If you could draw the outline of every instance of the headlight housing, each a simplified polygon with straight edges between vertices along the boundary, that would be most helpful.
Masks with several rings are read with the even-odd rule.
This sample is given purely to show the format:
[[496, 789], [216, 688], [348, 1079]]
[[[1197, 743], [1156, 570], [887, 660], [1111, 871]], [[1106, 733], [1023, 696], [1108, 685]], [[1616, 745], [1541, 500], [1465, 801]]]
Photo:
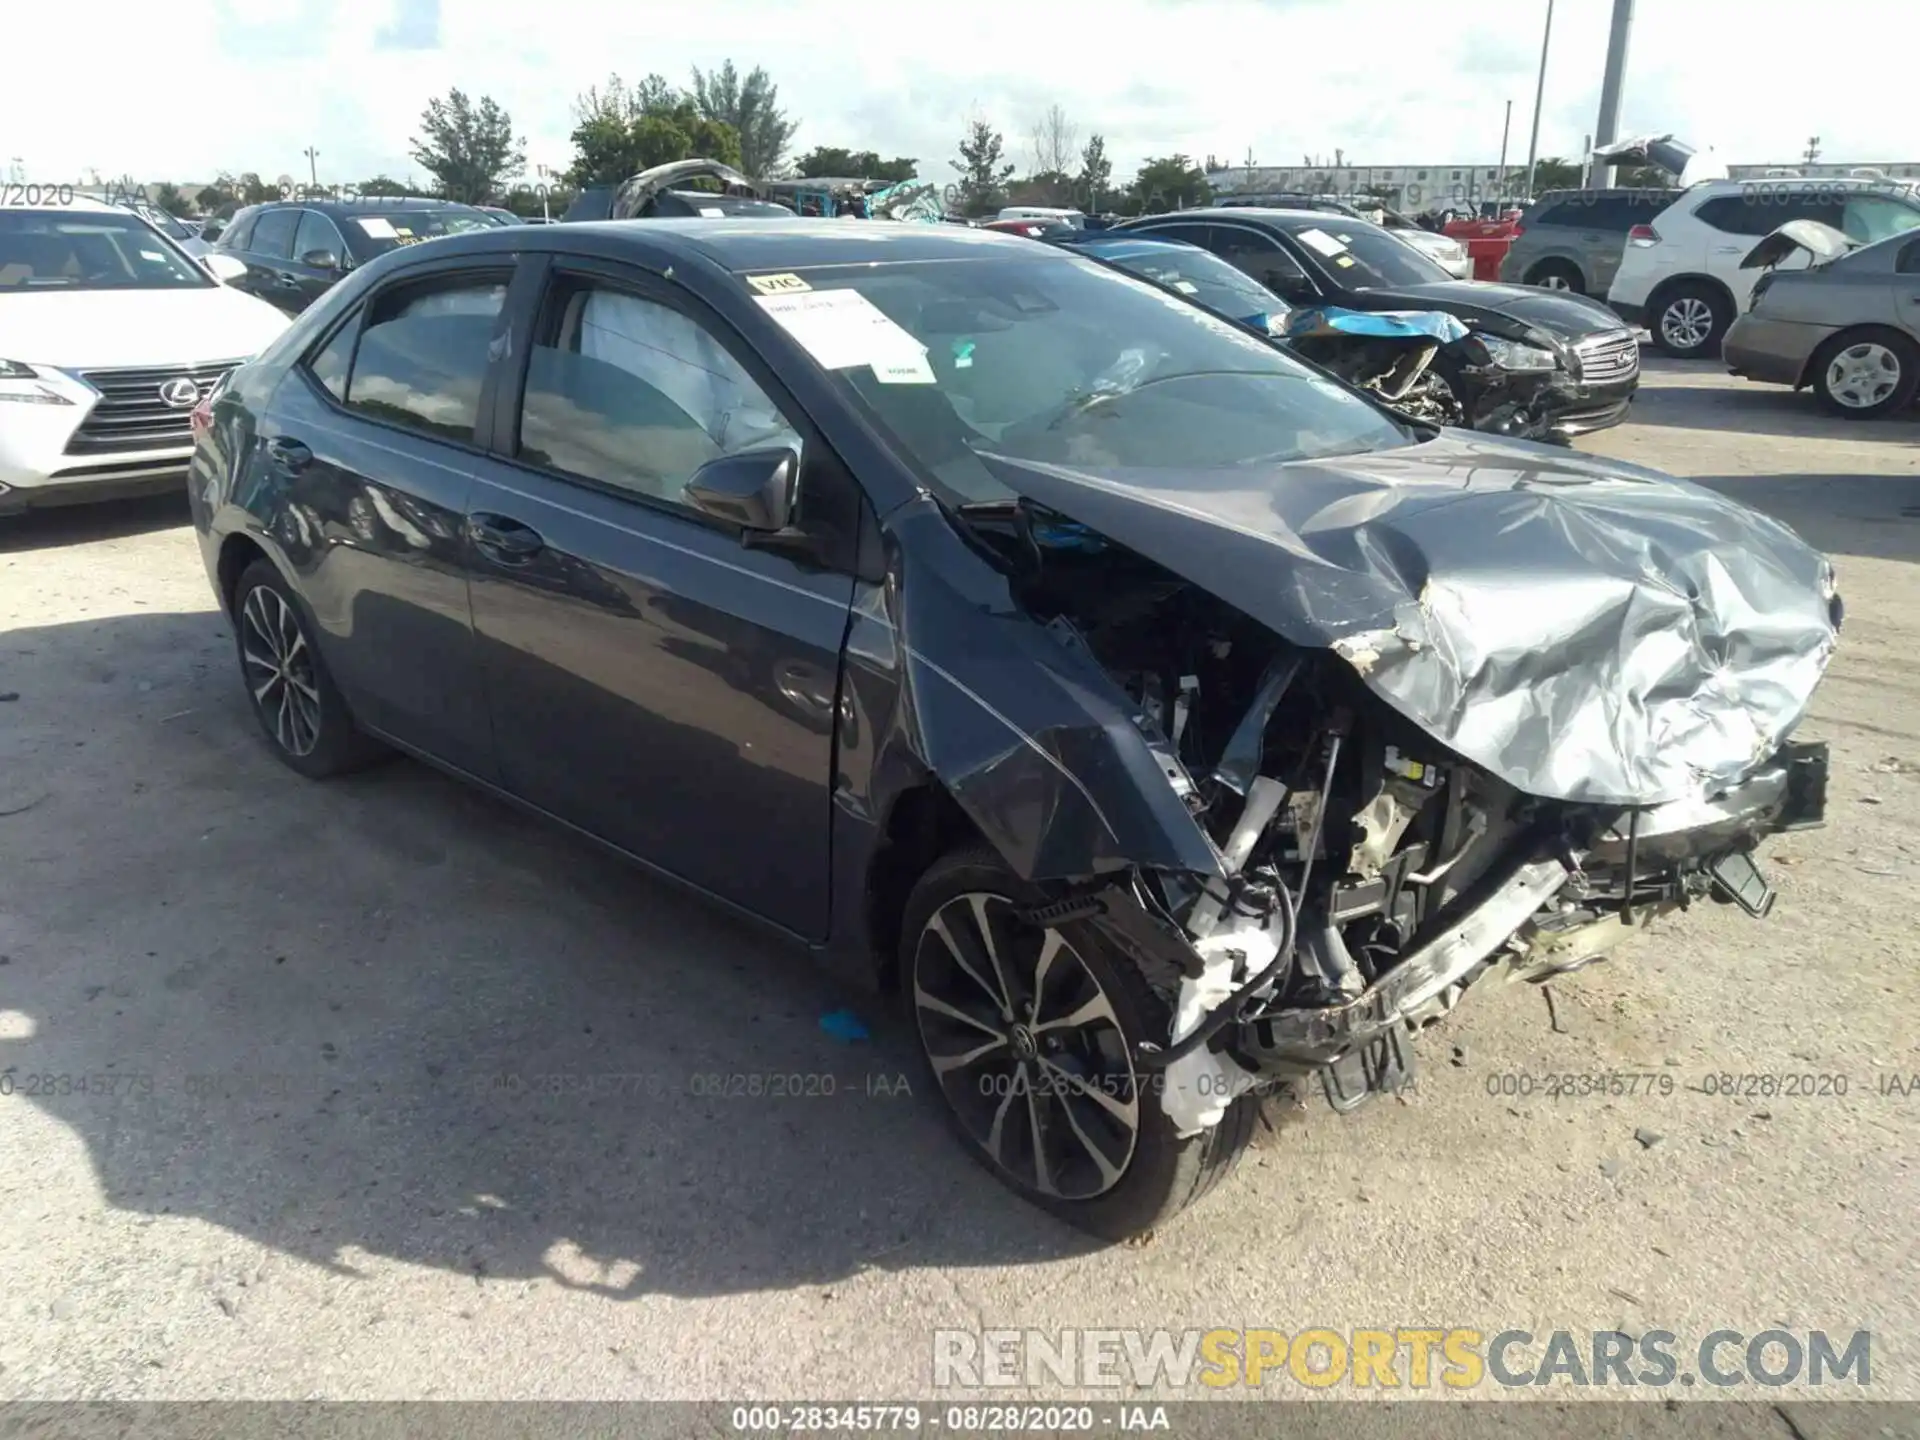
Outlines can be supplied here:
[[43, 385], [34, 367], [18, 361], [0, 359], [0, 402], [57, 405], [70, 405], [74, 402]]
[[1521, 372], [1546, 372], [1558, 369], [1558, 359], [1552, 351], [1523, 342], [1482, 333], [1476, 336], [1487, 349], [1496, 365], [1505, 370]]

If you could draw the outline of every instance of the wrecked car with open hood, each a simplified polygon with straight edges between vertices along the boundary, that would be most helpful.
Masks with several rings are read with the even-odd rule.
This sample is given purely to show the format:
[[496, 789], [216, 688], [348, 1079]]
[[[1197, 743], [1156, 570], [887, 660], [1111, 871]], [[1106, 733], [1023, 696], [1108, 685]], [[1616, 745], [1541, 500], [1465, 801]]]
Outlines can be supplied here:
[[[805, 942], [900, 996], [927, 1070], [968, 1149], [1011, 1188], [1097, 1235], [1135, 1235], [1203, 1194], [1246, 1142], [1264, 1087], [1318, 1087], [1341, 1110], [1406, 1082], [1411, 1037], [1491, 972], [1535, 980], [1592, 961], [1658, 914], [1709, 898], [1765, 915], [1773, 898], [1753, 851], [1768, 834], [1822, 821], [1826, 749], [1794, 736], [1836, 643], [1841, 614], [1833, 567], [1782, 526], [1699, 487], [1547, 446], [1422, 426], [1175, 294], [1064, 250], [956, 227], [666, 221], [478, 232], [382, 259], [339, 286], [209, 405], [188, 490], [209, 574], [230, 617], [261, 732], [290, 766], [316, 777], [353, 765], [383, 740], [452, 768]], [[416, 393], [433, 395], [434, 433], [391, 438]], [[353, 409], [369, 355], [381, 408]], [[397, 494], [410, 496], [406, 534], [384, 525]], [[445, 439], [460, 402], [472, 433]]]

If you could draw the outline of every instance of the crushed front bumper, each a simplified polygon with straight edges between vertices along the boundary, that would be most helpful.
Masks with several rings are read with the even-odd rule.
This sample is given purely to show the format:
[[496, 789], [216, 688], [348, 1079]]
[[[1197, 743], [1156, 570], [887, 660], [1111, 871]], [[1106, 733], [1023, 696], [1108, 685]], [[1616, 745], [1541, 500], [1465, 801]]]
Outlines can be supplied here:
[[1457, 908], [1453, 919], [1357, 997], [1334, 1006], [1267, 1011], [1239, 1021], [1229, 1048], [1241, 1066], [1261, 1076], [1292, 1079], [1335, 1064], [1403, 1027], [1416, 1028], [1441, 1017], [1493, 961], [1510, 954], [1523, 978], [1542, 978], [1598, 956], [1598, 949], [1567, 951], [1544, 972], [1531, 973], [1525, 961], [1535, 941], [1555, 946], [1589, 926], [1618, 929], [1653, 910], [1673, 909], [1695, 898], [1711, 898], [1764, 916], [1772, 894], [1751, 855], [1765, 836], [1824, 824], [1829, 751], [1825, 743], [1792, 743], [1740, 784], [1710, 799], [1687, 799], [1610, 819], [1584, 853], [1544, 854], [1537, 848], [1510, 861]]

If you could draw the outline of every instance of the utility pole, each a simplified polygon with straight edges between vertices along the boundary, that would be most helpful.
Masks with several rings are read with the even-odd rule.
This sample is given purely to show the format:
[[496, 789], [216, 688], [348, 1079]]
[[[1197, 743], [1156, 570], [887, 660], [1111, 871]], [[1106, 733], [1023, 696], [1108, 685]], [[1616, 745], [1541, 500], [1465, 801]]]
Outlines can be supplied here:
[[313, 189], [317, 190], [317, 156], [319, 152], [313, 147], [309, 146], [302, 153], [309, 159], [310, 169], [310, 182]]
[[1249, 145], [1245, 158], [1246, 185], [1251, 191], [1254, 181], [1255, 162], [1253, 148]]
[[1814, 136], [1809, 139], [1804, 155], [1806, 163], [1810, 166], [1815, 163], [1820, 153], [1820, 137]]
[[1530, 137], [1525, 185], [1525, 193], [1528, 200], [1533, 199], [1534, 179], [1538, 150], [1538, 142], [1544, 93], [1544, 86], [1550, 43], [1553, 12], [1553, 0], [1547, 0], [1546, 15]]
[[1507, 169], [1508, 146], [1510, 130], [1512, 103], [1510, 98], [1506, 103], [1499, 166], [1499, 179], [1500, 199], [1510, 199]]
[[[1616, 140], [1626, 61], [1632, 21], [1633, 0], [1613, 0], [1612, 20], [1598, 116], [1592, 144], [1604, 147]], [[1595, 185], [1603, 188], [1615, 185], [1615, 166], [1607, 163], [1598, 167], [1592, 179]]]

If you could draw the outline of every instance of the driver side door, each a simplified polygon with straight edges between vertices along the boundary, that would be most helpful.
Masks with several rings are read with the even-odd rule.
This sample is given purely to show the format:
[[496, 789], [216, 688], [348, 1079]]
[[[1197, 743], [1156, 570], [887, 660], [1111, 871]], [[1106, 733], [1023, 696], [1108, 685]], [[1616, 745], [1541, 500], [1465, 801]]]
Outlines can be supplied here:
[[471, 605], [501, 782], [516, 797], [682, 880], [812, 941], [828, 933], [828, 840], [840, 658], [854, 589], [850, 546], [844, 566], [743, 544], [742, 533], [697, 511], [684, 492], [696, 469], [716, 457], [783, 446], [798, 450], [800, 526], [844, 527], [861, 503], [851, 479], [757, 357], [679, 285], [614, 262], [556, 260], [547, 274], [523, 277], [515, 333], [529, 337], [498, 384], [491, 455], [481, 463], [465, 517], [472, 553]]

